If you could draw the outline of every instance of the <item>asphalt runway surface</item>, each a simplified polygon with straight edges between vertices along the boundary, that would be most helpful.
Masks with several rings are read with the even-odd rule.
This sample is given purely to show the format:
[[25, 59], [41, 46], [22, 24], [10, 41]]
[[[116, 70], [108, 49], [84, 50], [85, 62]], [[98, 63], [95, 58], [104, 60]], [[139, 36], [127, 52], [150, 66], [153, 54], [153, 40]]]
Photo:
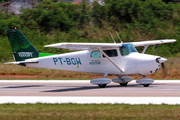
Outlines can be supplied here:
[[130, 82], [127, 86], [120, 86], [120, 85], [116, 83], [112, 83], [108, 84], [105, 88], [100, 88], [96, 85], [90, 84], [90, 80], [38, 80], [0, 80], [0, 96], [44, 96], [49, 97], [47, 96], [66, 97], [180, 97], [180, 80], [155, 80], [155, 82], [148, 87], [142, 87], [144, 86], [138, 84], [134, 81]]

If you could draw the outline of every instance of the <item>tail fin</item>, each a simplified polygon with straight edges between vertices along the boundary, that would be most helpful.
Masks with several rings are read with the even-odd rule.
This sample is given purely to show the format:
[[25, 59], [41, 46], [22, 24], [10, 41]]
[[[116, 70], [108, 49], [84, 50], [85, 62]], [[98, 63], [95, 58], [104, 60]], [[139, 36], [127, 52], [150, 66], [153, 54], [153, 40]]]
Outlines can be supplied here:
[[22, 33], [20, 30], [15, 28], [15, 29], [6, 30], [6, 32], [8, 36], [8, 37], [12, 50], [15, 61], [24, 61], [26, 59], [39, 57], [39, 53], [29, 41]]

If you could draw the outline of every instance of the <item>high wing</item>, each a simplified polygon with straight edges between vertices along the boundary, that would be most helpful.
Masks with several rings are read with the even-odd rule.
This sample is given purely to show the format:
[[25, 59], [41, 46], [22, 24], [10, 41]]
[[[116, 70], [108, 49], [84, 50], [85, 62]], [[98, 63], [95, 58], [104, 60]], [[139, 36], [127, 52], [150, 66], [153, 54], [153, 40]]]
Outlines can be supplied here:
[[[103, 49], [110, 48], [120, 47], [123, 45], [120, 43], [117, 44], [113, 43], [55, 43], [57, 44], [52, 44], [44, 46], [44, 47], [48, 47], [61, 48], [72, 50], [83, 50], [98, 49], [99, 47]], [[135, 47], [142, 46], [146, 46], [159, 44], [170, 43], [177, 41], [174, 39], [166, 39], [164, 40], [153, 40], [149, 41], [133, 42], [129, 42], [132, 43]]]
[[97, 49], [99, 47], [103, 48], [101, 49], [111, 48], [120, 47], [123, 45], [121, 44], [107, 43], [58, 43], [56, 44], [52, 44], [44, 46], [44, 47], [48, 47], [61, 48], [72, 50], [84, 50]]
[[160, 44], [169, 43], [176, 42], [176, 40], [174, 39], [167, 39], [163, 40], [154, 40], [148, 41], [134, 42], [129, 42], [132, 43], [135, 47], [142, 46], [153, 45]]

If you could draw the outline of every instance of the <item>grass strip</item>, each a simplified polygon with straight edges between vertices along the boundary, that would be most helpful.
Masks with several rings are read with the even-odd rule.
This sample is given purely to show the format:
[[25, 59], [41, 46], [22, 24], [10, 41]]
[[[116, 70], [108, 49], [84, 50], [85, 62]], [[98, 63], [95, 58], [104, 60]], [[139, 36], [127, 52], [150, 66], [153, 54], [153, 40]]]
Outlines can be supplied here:
[[0, 107], [0, 120], [77, 120], [81, 119], [90, 120], [95, 120], [99, 119], [108, 120], [121, 120], [126, 119], [131, 120], [145, 120], [143, 119], [150, 120], [176, 120], [180, 118], [180, 105], [168, 105], [164, 104], [160, 105], [151, 105], [153, 104], [145, 105], [139, 105], [117, 104], [46, 104], [39, 103], [35, 104], [1, 104]]

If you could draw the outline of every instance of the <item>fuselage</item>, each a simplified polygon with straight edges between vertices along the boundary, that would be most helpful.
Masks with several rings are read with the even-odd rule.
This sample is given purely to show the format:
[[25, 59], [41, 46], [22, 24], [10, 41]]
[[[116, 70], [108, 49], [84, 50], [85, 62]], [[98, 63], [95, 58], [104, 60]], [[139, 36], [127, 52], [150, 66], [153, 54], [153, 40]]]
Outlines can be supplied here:
[[60, 70], [75, 71], [93, 73], [105, 74], [116, 75], [128, 75], [139, 74], [144, 75], [151, 74], [155, 72], [159, 69], [160, 65], [156, 60], [160, 56], [156, 56], [138, 53], [134, 46], [131, 44], [123, 44], [123, 46], [119, 48], [103, 49], [104, 52], [113, 60], [116, 65], [120, 67], [123, 71], [123, 72], [119, 71], [106, 57], [97, 50], [87, 50], [81, 51], [62, 54], [49, 56], [45, 57], [33, 58], [31, 59], [39, 61], [38, 63], [30, 64], [27, 63], [26, 66], [29, 67], [39, 68], [54, 69]]

